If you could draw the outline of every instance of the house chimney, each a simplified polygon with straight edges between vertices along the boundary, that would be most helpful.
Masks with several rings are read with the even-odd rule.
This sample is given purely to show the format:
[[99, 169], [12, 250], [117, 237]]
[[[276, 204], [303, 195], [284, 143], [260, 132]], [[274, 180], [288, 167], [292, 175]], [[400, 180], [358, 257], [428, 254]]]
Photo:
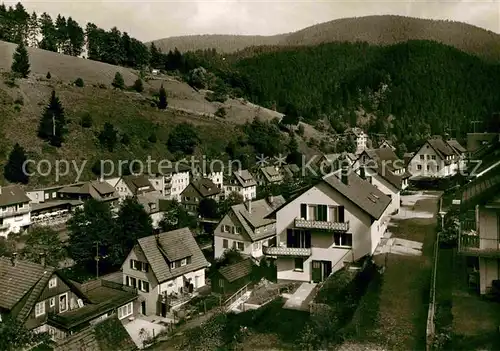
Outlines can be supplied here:
[[43, 252], [39, 254], [40, 260], [40, 264], [44, 266], [45, 268], [46, 264], [45, 253], [43, 253]]
[[250, 197], [247, 202], [247, 209], [250, 214], [252, 210], [252, 203]]
[[12, 255], [11, 260], [12, 266], [15, 266], [17, 261], [17, 254], [15, 251]]
[[348, 175], [349, 171], [348, 167], [344, 166], [341, 170], [341, 180], [343, 184], [348, 185]]

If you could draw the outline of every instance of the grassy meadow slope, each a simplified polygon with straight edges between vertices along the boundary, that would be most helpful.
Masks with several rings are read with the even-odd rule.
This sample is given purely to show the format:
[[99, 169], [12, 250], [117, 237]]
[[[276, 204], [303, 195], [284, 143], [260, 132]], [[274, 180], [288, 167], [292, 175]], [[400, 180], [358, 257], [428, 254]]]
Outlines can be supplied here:
[[176, 48], [182, 51], [211, 48], [215, 48], [221, 52], [231, 53], [252, 46], [282, 46], [315, 45], [322, 43], [341, 41], [353, 42], [362, 41], [378, 45], [388, 45], [411, 40], [433, 40], [482, 57], [495, 60], [500, 59], [500, 35], [466, 23], [438, 20], [433, 20], [391, 15], [373, 16], [339, 19], [315, 25], [292, 33], [272, 36], [238, 36], [212, 35], [176, 37], [161, 39], [154, 41], [164, 52]]
[[[0, 42], [0, 114], [2, 121], [0, 128], [0, 169], [4, 165], [12, 146], [18, 141], [27, 151], [28, 157], [35, 160], [47, 159], [53, 161], [58, 159], [75, 160], [79, 163], [88, 160], [83, 177], [87, 179], [94, 177], [90, 169], [97, 159], [128, 160], [136, 159], [145, 160], [149, 155], [154, 159], [173, 159], [166, 145], [169, 133], [175, 125], [184, 122], [192, 123], [197, 129], [201, 142], [198, 152], [214, 157], [221, 154], [230, 140], [241, 138], [241, 133], [236, 127], [258, 116], [261, 120], [270, 120], [282, 114], [252, 104], [240, 99], [229, 99], [224, 104], [207, 102], [204, 98], [205, 91], [198, 91], [170, 76], [155, 76], [144, 83], [145, 91], [140, 93], [112, 89], [111, 83], [116, 72], [121, 72], [127, 85], [131, 85], [137, 77], [137, 72], [130, 69], [64, 55], [37, 49], [29, 48], [32, 74], [26, 79], [16, 79], [16, 87], [7, 84], [15, 44]], [[66, 112], [69, 133], [63, 146], [59, 149], [50, 146], [37, 137], [39, 119], [54, 88]], [[121, 134], [127, 134], [131, 140], [129, 145], [118, 144], [112, 153], [102, 149], [97, 140], [97, 135], [105, 123], [110, 121]], [[169, 107], [165, 112], [150, 106], [152, 95], [156, 93], [162, 83], [167, 91]], [[45, 185], [54, 183], [54, 175], [32, 177], [30, 185]], [[80, 125], [81, 117], [87, 114], [93, 118], [93, 126], [87, 129]], [[226, 118], [216, 118], [213, 114], [222, 105], [227, 111]], [[78, 76], [86, 82], [83, 88], [76, 87], [72, 83]], [[322, 135], [312, 128], [307, 128], [307, 135], [318, 138]], [[59, 181], [69, 182], [74, 180], [75, 171]], [[155, 144], [148, 142], [148, 138], [154, 132], [158, 140]], [[312, 152], [303, 141], [299, 141], [305, 151]], [[52, 77], [49, 81], [45, 76], [47, 71], [51, 72]], [[3, 172], [0, 172], [0, 181], [3, 181]]]

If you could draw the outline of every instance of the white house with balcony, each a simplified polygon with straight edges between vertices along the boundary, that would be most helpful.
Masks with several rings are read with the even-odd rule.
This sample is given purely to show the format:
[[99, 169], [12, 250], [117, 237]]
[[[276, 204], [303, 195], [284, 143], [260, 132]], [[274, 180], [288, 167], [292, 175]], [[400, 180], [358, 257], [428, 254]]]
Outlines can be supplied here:
[[362, 129], [358, 127], [353, 127], [355, 128], [350, 128], [346, 130], [344, 134], [347, 136], [353, 136], [355, 141], [356, 149], [355, 154], [359, 154], [368, 148], [368, 140], [369, 142], [368, 135]]
[[158, 169], [148, 176], [148, 179], [155, 190], [159, 192], [161, 197], [171, 200], [181, 201], [181, 194], [190, 182], [190, 168], [186, 165], [181, 163], [176, 165], [173, 167], [162, 167], [158, 164]]
[[28, 228], [31, 223], [31, 213], [30, 199], [26, 194], [22, 188], [16, 185], [12, 185], [8, 186], [0, 186], [0, 236], [7, 237], [9, 233], [18, 233], [23, 230]]
[[337, 172], [324, 177], [321, 181], [290, 200], [271, 214], [276, 220], [277, 245], [263, 249], [264, 254], [276, 258], [277, 276], [280, 281], [320, 282], [325, 280], [330, 274], [342, 268], [345, 262], [355, 261], [364, 256], [373, 254], [387, 227], [391, 199], [373, 185], [352, 172]]
[[262, 248], [275, 243], [276, 233], [276, 226], [275, 219], [265, 217], [286, 202], [282, 196], [273, 196], [268, 198], [254, 201], [249, 200], [245, 203], [239, 204], [232, 206], [230, 210], [222, 219], [214, 230], [214, 258], [220, 258], [226, 250], [235, 249], [244, 254], [259, 258], [263, 255]]
[[500, 167], [498, 163], [495, 167], [466, 185], [462, 191], [460, 200], [461, 206], [461, 216], [458, 245], [458, 253], [468, 257], [469, 269], [469, 282], [477, 281], [479, 288], [479, 294], [485, 294], [490, 292], [495, 284], [500, 288]]

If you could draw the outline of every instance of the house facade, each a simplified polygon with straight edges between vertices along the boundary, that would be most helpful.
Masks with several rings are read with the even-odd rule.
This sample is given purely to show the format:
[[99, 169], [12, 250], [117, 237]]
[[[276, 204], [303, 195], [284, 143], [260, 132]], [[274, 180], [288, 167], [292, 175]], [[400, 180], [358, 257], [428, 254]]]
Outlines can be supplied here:
[[355, 127], [354, 128], [350, 128], [345, 131], [346, 136], [347, 135], [352, 135], [354, 138], [356, 146], [356, 151], [354, 153], [359, 154], [365, 150], [368, 146], [368, 134], [365, 133], [361, 128]]
[[221, 191], [217, 185], [213, 183], [210, 179], [206, 178], [202, 178], [195, 180], [191, 181], [181, 194], [181, 203], [189, 212], [193, 213], [197, 213], [199, 206], [200, 202], [204, 199], [212, 199], [218, 202], [220, 195]]
[[16, 185], [12, 185], [10, 186], [0, 187], [0, 236], [7, 237], [9, 233], [18, 233], [28, 228], [31, 223], [31, 210], [30, 199], [26, 194], [23, 189]]
[[121, 201], [128, 197], [132, 197], [140, 195], [146, 193], [155, 192], [156, 190], [151, 183], [148, 178], [144, 175], [128, 175], [117, 178], [106, 179], [106, 182], [114, 188], [118, 195]]
[[179, 163], [174, 167], [165, 167], [148, 176], [149, 181], [155, 190], [159, 192], [162, 197], [169, 200], [175, 200], [179, 202], [181, 201], [181, 194], [189, 184], [190, 180], [190, 168], [185, 164]]
[[235, 249], [244, 254], [258, 258], [263, 256], [263, 247], [269, 246], [275, 243], [276, 231], [275, 219], [265, 217], [285, 202], [283, 196], [278, 196], [254, 201], [248, 199], [246, 203], [232, 206], [230, 211], [225, 215], [214, 230], [214, 258], [220, 258], [227, 249]]
[[[493, 283], [500, 280], [500, 173], [499, 175], [500, 166], [496, 166], [494, 169], [468, 183], [463, 190], [460, 199], [462, 211], [462, 217], [460, 225], [458, 245], [458, 253], [469, 257], [476, 261], [475, 267], [478, 267], [479, 283], [479, 290], [480, 294], [485, 294], [491, 291]], [[475, 274], [473, 271], [470, 275]]]
[[284, 179], [282, 171], [281, 173], [279, 167], [275, 166], [269, 166], [267, 167], [262, 167], [257, 170], [256, 179], [258, 186], [264, 186], [274, 184], [280, 184]]
[[244, 200], [255, 199], [257, 195], [257, 183], [252, 174], [247, 170], [237, 170], [239, 171], [234, 171], [231, 175], [227, 176], [227, 181], [224, 182], [224, 196], [227, 197], [233, 192], [240, 194]]
[[277, 274], [278, 280], [289, 281], [322, 282], [332, 273], [342, 268], [345, 262], [354, 261], [362, 257], [373, 253], [386, 229], [389, 218], [389, 207], [391, 200], [377, 188], [353, 172], [337, 172], [323, 178], [323, 180], [308, 189], [279, 208], [272, 214], [276, 219], [277, 243], [275, 247], [264, 248], [264, 254], [276, 258]]
[[408, 166], [408, 170], [413, 176], [434, 177], [448, 177], [457, 173], [462, 166], [463, 168], [465, 161], [465, 152], [460, 152], [457, 146], [458, 142], [455, 141], [451, 143], [438, 136], [427, 140], [413, 156], [409, 162]]
[[181, 229], [141, 238], [133, 248], [122, 265], [123, 279], [123, 285], [137, 288], [141, 299], [141, 313], [145, 315], [154, 315], [165, 316], [177, 304], [183, 302], [186, 296], [205, 285], [205, 270], [209, 265], [189, 228]]

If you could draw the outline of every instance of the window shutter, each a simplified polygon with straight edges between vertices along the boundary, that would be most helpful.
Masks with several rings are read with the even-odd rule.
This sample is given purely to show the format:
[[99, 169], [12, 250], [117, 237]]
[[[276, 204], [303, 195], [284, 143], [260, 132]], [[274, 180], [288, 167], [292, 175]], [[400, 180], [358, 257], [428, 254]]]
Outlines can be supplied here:
[[145, 271], [146, 273], [149, 272], [149, 264], [148, 263], [144, 263]]
[[307, 231], [303, 234], [305, 234], [305, 242], [306, 248], [311, 248], [311, 232], [309, 231]]
[[143, 269], [143, 263], [141, 261], [137, 261], [137, 266], [139, 267], [137, 267], [139, 271], [142, 271]]
[[301, 218], [307, 219], [307, 205], [305, 204], [301, 204], [300, 207], [300, 212], [301, 210], [300, 214]]
[[130, 268], [133, 269], [133, 261], [131, 258], [130, 263]]
[[293, 230], [291, 229], [287, 229], [287, 247], [293, 247], [294, 239]]
[[149, 283], [144, 281], [143, 280], [143, 285], [145, 292], [149, 292]]
[[345, 219], [344, 206], [339, 206], [338, 211], [339, 209], [339, 221], [340, 223], [344, 223]]

